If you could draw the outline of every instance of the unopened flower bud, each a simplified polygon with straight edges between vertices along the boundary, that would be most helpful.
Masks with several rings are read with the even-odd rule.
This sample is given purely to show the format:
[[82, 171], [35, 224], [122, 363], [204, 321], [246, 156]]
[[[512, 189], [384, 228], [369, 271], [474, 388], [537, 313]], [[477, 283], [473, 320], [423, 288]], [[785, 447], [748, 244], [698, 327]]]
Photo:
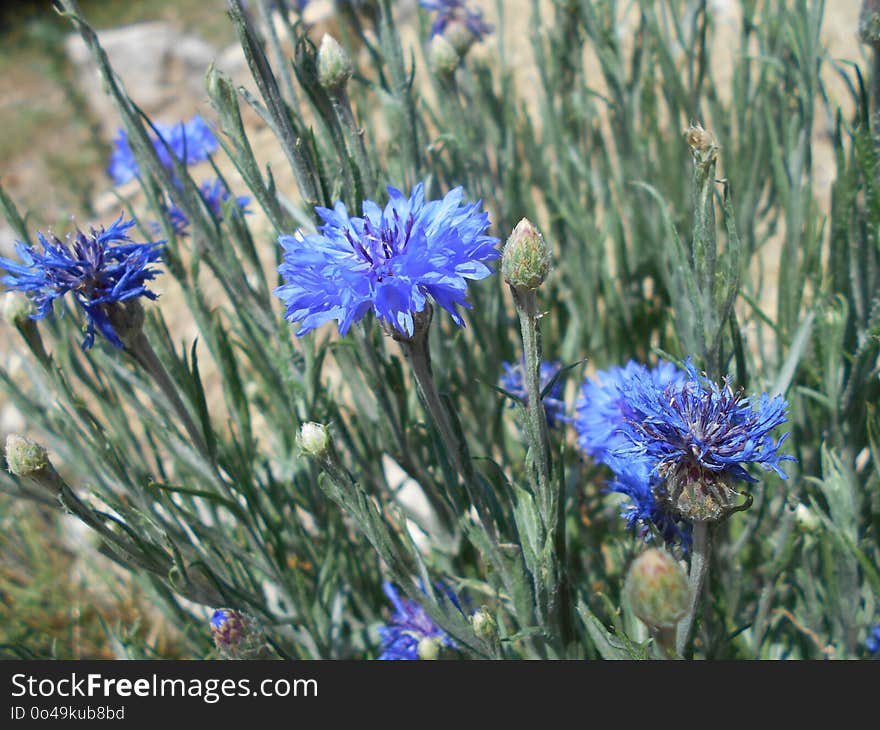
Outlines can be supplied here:
[[715, 160], [718, 152], [718, 144], [712, 132], [703, 128], [699, 123], [689, 126], [685, 133], [687, 142], [691, 148], [695, 161], [700, 164], [706, 164]]
[[444, 36], [440, 35], [435, 35], [431, 40], [428, 52], [428, 57], [429, 65], [437, 76], [448, 76], [454, 73], [460, 62], [460, 57], [458, 52]]
[[818, 531], [821, 525], [819, 518], [814, 513], [811, 509], [802, 503], [799, 503], [795, 509], [794, 517], [797, 524], [806, 532], [814, 532]]
[[424, 637], [419, 640], [417, 649], [418, 653], [419, 660], [438, 660], [440, 655], [441, 645], [441, 640], [436, 637]]
[[265, 652], [265, 642], [261, 632], [255, 620], [247, 614], [230, 608], [222, 608], [214, 611], [210, 621], [210, 625], [215, 644], [222, 657], [228, 659], [249, 659], [260, 658]]
[[325, 34], [322, 39], [317, 58], [317, 70], [319, 83], [328, 91], [337, 91], [344, 87], [353, 74], [353, 66], [351, 58], [342, 46], [329, 34]]
[[311, 457], [318, 458], [323, 458], [328, 452], [330, 445], [329, 433], [325, 425], [312, 422], [307, 422], [302, 425], [299, 433], [298, 440], [300, 447], [305, 454]]
[[486, 641], [492, 641], [496, 639], [498, 634], [497, 623], [487, 607], [482, 606], [471, 615], [470, 619], [474, 632], [477, 637]]
[[443, 33], [443, 36], [450, 45], [456, 52], [459, 57], [464, 57], [468, 51], [477, 39], [472, 30], [468, 27], [466, 22], [457, 19], [450, 22]]
[[537, 228], [528, 219], [523, 218], [516, 226], [507, 241], [502, 256], [502, 274], [505, 281], [512, 287], [518, 289], [535, 290], [545, 281], [550, 269], [551, 261], [550, 250]]
[[685, 573], [679, 563], [665, 550], [650, 548], [640, 555], [632, 562], [627, 575], [624, 588], [627, 599], [635, 615], [649, 626], [661, 629], [674, 627], [686, 614], [690, 597], [690, 591]]
[[49, 466], [48, 454], [45, 448], [36, 442], [11, 433], [7, 438], [6, 445], [6, 459], [9, 470], [12, 474], [22, 478], [35, 477], [46, 470]]

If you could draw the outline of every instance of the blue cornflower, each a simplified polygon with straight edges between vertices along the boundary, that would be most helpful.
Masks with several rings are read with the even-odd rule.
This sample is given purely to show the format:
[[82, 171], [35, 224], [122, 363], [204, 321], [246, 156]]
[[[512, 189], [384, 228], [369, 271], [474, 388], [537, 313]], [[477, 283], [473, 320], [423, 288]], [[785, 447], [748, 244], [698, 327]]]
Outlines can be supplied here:
[[[578, 437], [578, 443], [582, 450], [598, 462], [608, 464], [614, 471], [626, 467], [632, 469], [632, 457], [628, 456], [621, 465], [615, 455], [616, 450], [631, 443], [626, 434], [628, 420], [634, 416], [629, 402], [634, 399], [634, 392], [639, 389], [650, 388], [652, 392], [662, 392], [669, 384], [684, 381], [685, 374], [672, 363], [661, 360], [655, 368], [650, 370], [640, 363], [631, 360], [623, 367], [612, 367], [605, 371], [598, 371], [594, 378], [586, 379], [582, 387], [582, 396], [577, 402], [574, 422]], [[649, 460], [641, 459], [646, 465]]]
[[315, 235], [283, 235], [278, 238], [286, 253], [279, 269], [286, 283], [273, 292], [287, 304], [285, 318], [300, 323], [299, 336], [335, 318], [342, 335], [372, 308], [376, 316], [405, 336], [414, 335], [414, 315], [426, 309], [429, 296], [450, 314], [457, 325], [465, 324], [456, 307], [471, 307], [465, 300], [468, 279], [480, 280], [494, 273], [487, 263], [498, 258], [497, 239], [483, 235], [490, 223], [479, 202], [461, 206], [462, 188], [452, 190], [441, 200], [424, 202], [424, 185], [418, 183], [409, 199], [394, 187], [388, 187], [390, 199], [384, 210], [371, 200], [363, 203], [363, 217], [350, 217], [343, 203], [337, 202], [334, 209], [315, 208], [325, 223]]
[[111, 305], [141, 297], [156, 299], [157, 295], [147, 289], [147, 283], [161, 273], [150, 265], [160, 260], [163, 241], [148, 243], [134, 243], [127, 232], [135, 223], [134, 219], [124, 222], [121, 215], [109, 228], [91, 228], [88, 234], [81, 231], [63, 241], [54, 236], [47, 238], [39, 231], [37, 236], [43, 252], [21, 242], [15, 247], [22, 263], [0, 257], [0, 267], [9, 273], [1, 281], [12, 289], [27, 293], [35, 304], [33, 319], [40, 319], [51, 313], [54, 300], [71, 292], [86, 316], [87, 324], [82, 349], [89, 349], [94, 343], [95, 329], [99, 331], [115, 346], [121, 348], [123, 344], [110, 321], [109, 312]]
[[[200, 192], [212, 213], [218, 220], [222, 220], [224, 204], [233, 197], [220, 178], [216, 178], [212, 181], [205, 181], [199, 187]], [[189, 225], [189, 220], [183, 210], [172, 202], [166, 209], [173, 229], [177, 235], [184, 235]], [[251, 199], [246, 196], [235, 196], [235, 211], [245, 215], [251, 212], [248, 208]], [[153, 226], [157, 231], [160, 225], [154, 222]]]
[[874, 626], [865, 643], [865, 647], [869, 653], [873, 655], [880, 654], [880, 623], [879, 625]]
[[[499, 386], [506, 391], [519, 398], [527, 405], [528, 401], [528, 394], [525, 381], [525, 366], [524, 359], [515, 364], [505, 362], [501, 363], [506, 373], [499, 379]], [[565, 414], [566, 406], [562, 396], [562, 379], [558, 378], [543, 399], [548, 425], [554, 427], [568, 420]], [[562, 368], [562, 363], [557, 362], [541, 362], [539, 370], [541, 390], [545, 389]], [[516, 405], [511, 403], [511, 408]]]
[[[392, 584], [385, 582], [382, 588], [394, 607], [394, 612], [388, 625], [378, 628], [382, 643], [382, 652], [378, 658], [382, 660], [416, 660], [423, 657], [427, 647], [435, 651], [441, 646], [456, 648], [455, 642], [442, 630], [436, 626], [425, 610], [414, 601], [400, 597], [396, 589]], [[455, 607], [461, 610], [460, 604], [452, 592], [447, 590], [446, 594]], [[422, 656], [420, 656], [420, 643], [422, 647]]]
[[787, 403], [780, 395], [771, 399], [765, 392], [756, 400], [745, 397], [742, 391], [733, 391], [727, 378], [722, 387], [700, 376], [688, 359], [686, 364], [687, 378], [660, 389], [638, 377], [626, 397], [627, 412], [623, 432], [630, 444], [614, 447], [609, 463], [630, 459], [645, 460], [652, 465], [650, 474], [663, 480], [670, 506], [689, 519], [717, 521], [736, 511], [733, 500], [738, 494], [731, 485], [735, 480], [756, 481], [744, 467], [754, 463], [785, 478], [779, 463], [794, 457], [779, 453], [779, 447], [788, 434], [775, 441], [769, 433], [787, 421]]
[[[217, 149], [219, 144], [210, 127], [201, 116], [196, 115], [189, 121], [170, 126], [158, 123], [154, 124], [159, 135], [152, 140], [155, 150], [162, 164], [169, 169], [173, 169], [173, 157], [187, 165], [194, 164], [208, 159], [211, 153]], [[136, 177], [139, 173], [138, 164], [129, 145], [127, 133], [124, 129], [119, 129], [114, 140], [114, 149], [111, 155], [108, 171], [115, 184], [120, 185]]]
[[472, 40], [479, 40], [493, 31], [493, 27], [484, 21], [482, 10], [467, 8], [465, 0], [420, 0], [420, 5], [427, 10], [437, 13], [431, 28], [432, 36], [444, 33], [449, 26], [463, 24], [472, 36]]
[[681, 520], [657, 498], [663, 494], [662, 480], [652, 473], [654, 463], [643, 454], [618, 455], [618, 451], [632, 445], [628, 435], [628, 420], [634, 416], [629, 402], [635, 391], [647, 389], [661, 394], [668, 385], [684, 381], [685, 373], [672, 364], [661, 360], [656, 368], [650, 369], [639, 363], [630, 360], [624, 367], [614, 367], [596, 373], [595, 377], [585, 380], [576, 408], [574, 423], [581, 449], [599, 463], [604, 463], [615, 473], [615, 477], [609, 484], [608, 490], [628, 496], [621, 513], [628, 527], [647, 539], [654, 528], [667, 543], [681, 542], [685, 547], [690, 540], [690, 525]]

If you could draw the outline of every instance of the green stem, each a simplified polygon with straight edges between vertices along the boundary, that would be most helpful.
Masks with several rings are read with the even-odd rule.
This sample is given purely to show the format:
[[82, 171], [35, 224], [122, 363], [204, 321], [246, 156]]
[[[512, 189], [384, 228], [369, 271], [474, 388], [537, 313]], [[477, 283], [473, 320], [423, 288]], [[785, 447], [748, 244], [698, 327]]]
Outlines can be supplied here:
[[543, 578], [547, 601], [546, 616], [558, 629], [564, 646], [570, 637], [570, 623], [567, 619], [567, 588], [564, 573], [566, 547], [564, 530], [563, 497], [554, 486], [553, 479], [549, 427], [542, 397], [540, 370], [542, 358], [540, 336], [537, 291], [510, 286], [519, 316], [525, 362], [525, 380], [527, 395], [526, 413], [528, 438], [532, 464], [531, 473], [545, 533], [554, 543], [554, 550]]
[[703, 586], [708, 572], [711, 548], [710, 524], [704, 521], [694, 521], [690, 569], [688, 579], [690, 591], [690, 600], [687, 613], [678, 625], [676, 637], [676, 650], [679, 655], [684, 656], [695, 620], [697, 611], [699, 605]]
[[364, 141], [364, 129], [357, 124], [347, 92], [342, 88], [336, 93], [330, 94], [335, 114], [346, 135], [349, 149], [355, 160], [361, 177], [362, 187], [366, 193], [367, 197], [374, 196], [376, 183], [371, 164]]
[[468, 448], [464, 439], [453, 426], [450, 415], [440, 397], [432, 372], [428, 342], [428, 325], [416, 328], [416, 332], [412, 337], [399, 340], [404, 355], [409, 363], [420, 394], [426, 409], [436, 427], [443, 445], [462, 481], [471, 503], [476, 509], [484, 528], [491, 537], [496, 538], [496, 534], [487, 504], [479, 489]]
[[180, 419], [186, 431], [199, 453], [213, 465], [215, 461], [202, 434], [179, 395], [176, 385], [161, 362], [142, 330], [131, 337], [126, 344], [127, 348], [144, 370], [148, 373], [165, 396]]

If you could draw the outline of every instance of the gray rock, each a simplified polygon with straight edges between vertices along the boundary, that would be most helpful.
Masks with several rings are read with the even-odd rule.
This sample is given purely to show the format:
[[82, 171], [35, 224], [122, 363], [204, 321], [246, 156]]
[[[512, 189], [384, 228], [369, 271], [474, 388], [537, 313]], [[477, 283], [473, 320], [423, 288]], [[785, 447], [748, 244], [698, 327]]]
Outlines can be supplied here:
[[[185, 114], [195, 109], [199, 101], [204, 98], [204, 74], [216, 54], [214, 47], [197, 37], [181, 33], [164, 21], [141, 23], [98, 32], [99, 41], [109, 57], [111, 65], [130, 96], [147, 114], [160, 118], [164, 110], [173, 107], [178, 114]], [[68, 36], [65, 45], [66, 52], [76, 70], [77, 82], [108, 136], [118, 125], [118, 117], [110, 97], [104, 89], [97, 68], [80, 36], [75, 34]]]

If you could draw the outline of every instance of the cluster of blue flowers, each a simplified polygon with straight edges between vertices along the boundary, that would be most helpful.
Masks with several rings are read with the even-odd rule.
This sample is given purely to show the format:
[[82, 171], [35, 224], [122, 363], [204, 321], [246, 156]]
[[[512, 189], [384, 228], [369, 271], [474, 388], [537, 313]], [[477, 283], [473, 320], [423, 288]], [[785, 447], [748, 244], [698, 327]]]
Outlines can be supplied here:
[[136, 224], [134, 220], [124, 221], [121, 215], [109, 228], [91, 228], [88, 234], [78, 230], [64, 240], [38, 232], [37, 239], [43, 251], [21, 242], [15, 247], [21, 262], [0, 257], [0, 267], [8, 272], [1, 281], [10, 288], [28, 294], [36, 308], [31, 318], [39, 319], [52, 313], [54, 301], [70, 292], [86, 316], [86, 329], [82, 347], [85, 351], [93, 346], [96, 331], [101, 332], [115, 347], [122, 348], [123, 344], [110, 321], [109, 306], [144, 296], [153, 300], [158, 296], [147, 288], [147, 283], [161, 272], [150, 265], [160, 261], [162, 241], [138, 243], [129, 238], [128, 230]]
[[[562, 395], [563, 384], [562, 379], [557, 377], [562, 369], [562, 362], [540, 362], [540, 382], [542, 393], [552, 382], [552, 386], [544, 396], [543, 401], [549, 427], [557, 427], [569, 420], [566, 414], [566, 406]], [[499, 380], [499, 387], [517, 397], [527, 406], [528, 402], [528, 394], [525, 379], [525, 366], [524, 359], [515, 364], [507, 362], [502, 363], [505, 372]], [[515, 403], [511, 403], [510, 407], [515, 407]]]
[[[219, 148], [219, 143], [210, 126], [201, 116], [196, 115], [188, 121], [173, 125], [155, 124], [157, 135], [152, 139], [154, 148], [163, 166], [173, 172], [175, 160], [188, 166], [208, 160], [211, 154]], [[120, 185], [138, 177], [140, 170], [130, 146], [127, 134], [124, 129], [118, 129], [108, 171], [115, 184]], [[209, 209], [218, 219], [222, 218], [224, 203], [234, 197], [219, 178], [202, 182], [198, 188]], [[180, 207], [172, 200], [166, 209], [174, 231], [177, 235], [184, 235], [189, 225], [189, 220]], [[244, 214], [248, 213], [249, 197], [239, 196], [234, 198], [236, 209]], [[154, 223], [153, 228], [158, 230], [158, 224]], [[175, 177], [175, 183], [179, 187], [180, 183]]]
[[731, 388], [727, 380], [721, 387], [700, 375], [688, 359], [684, 372], [664, 361], [652, 370], [632, 361], [622, 368], [613, 368], [585, 381], [575, 419], [580, 448], [596, 461], [607, 465], [616, 474], [608, 489], [628, 495], [630, 501], [623, 514], [629, 525], [647, 536], [652, 527], [668, 542], [688, 543], [688, 521], [695, 513], [680, 508], [679, 500], [686, 490], [690, 499], [696, 490], [698, 499], [714, 500], [723, 515], [726, 495], [714, 491], [728, 489], [733, 480], [756, 481], [745, 468], [749, 463], [773, 470], [785, 479], [779, 463], [794, 458], [778, 451], [787, 434], [775, 441], [769, 433], [786, 421], [787, 402], [779, 395], [772, 399], [764, 393], [756, 402]]
[[465, 299], [468, 280], [481, 280], [494, 272], [487, 264], [499, 257], [498, 239], [483, 235], [491, 223], [479, 202], [462, 205], [462, 189], [457, 187], [440, 200], [425, 202], [423, 185], [419, 183], [408, 198], [396, 188], [388, 187], [390, 199], [384, 209], [371, 201], [363, 202], [363, 217], [351, 217], [341, 201], [333, 209], [315, 208], [324, 223], [317, 235], [283, 235], [278, 239], [286, 252], [279, 270], [286, 283], [274, 291], [286, 305], [286, 319], [300, 324], [299, 336], [331, 320], [337, 320], [341, 335], [370, 311], [406, 337], [414, 334], [414, 315], [424, 311], [430, 298], [449, 313], [457, 324], [464, 325], [458, 306], [470, 308]]

